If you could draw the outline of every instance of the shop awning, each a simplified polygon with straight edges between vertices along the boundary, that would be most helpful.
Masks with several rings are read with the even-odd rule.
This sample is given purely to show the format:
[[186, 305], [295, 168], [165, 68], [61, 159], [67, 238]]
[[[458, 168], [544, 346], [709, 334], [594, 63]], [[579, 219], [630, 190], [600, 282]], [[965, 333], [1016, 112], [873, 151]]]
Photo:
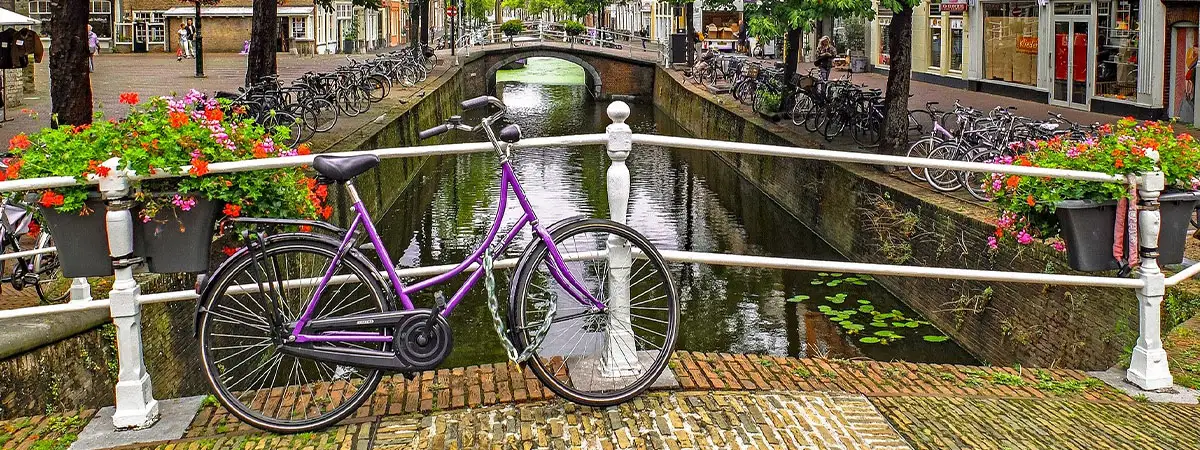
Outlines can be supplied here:
[[40, 23], [40, 21], [14, 12], [6, 9], [0, 8], [0, 26], [27, 25], [34, 25]]
[[[201, 17], [253, 17], [253, 7], [236, 7], [216, 6], [214, 7], [201, 7]], [[278, 16], [307, 16], [312, 15], [314, 10], [312, 6], [294, 6], [292, 7], [278, 7]], [[167, 17], [194, 17], [196, 8], [188, 6], [172, 7], [162, 14]]]

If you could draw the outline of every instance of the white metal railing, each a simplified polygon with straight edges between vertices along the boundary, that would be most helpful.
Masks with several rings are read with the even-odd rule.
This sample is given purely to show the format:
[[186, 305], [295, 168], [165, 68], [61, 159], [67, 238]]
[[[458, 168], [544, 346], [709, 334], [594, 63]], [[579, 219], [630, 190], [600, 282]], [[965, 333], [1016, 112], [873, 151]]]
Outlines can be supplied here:
[[[671, 261], [733, 266], [986, 281], [1129, 288], [1135, 290], [1139, 305], [1139, 335], [1127, 377], [1143, 389], [1159, 389], [1173, 384], [1160, 338], [1159, 315], [1165, 288], [1200, 273], [1199, 264], [1166, 279], [1153, 257], [1145, 258], [1136, 278], [1012, 272], [862, 263], [665, 250], [662, 256]], [[1103, 173], [916, 158], [640, 134], [633, 134], [626, 122], [630, 109], [624, 102], [613, 102], [607, 112], [612, 121], [605, 133], [525, 139], [515, 145], [515, 150], [546, 146], [574, 147], [604, 144], [611, 163], [607, 176], [611, 220], [624, 223], [629, 202], [630, 178], [625, 162], [634, 144], [646, 144], [678, 149], [727, 152], [852, 163], [921, 167], [1051, 177], [1088, 181], [1121, 182], [1125, 179]], [[194, 300], [198, 295], [192, 290], [142, 295], [129, 264], [115, 264], [114, 284], [108, 299], [4, 311], [0, 311], [0, 320], [74, 311], [108, 308], [116, 326], [120, 369], [116, 391], [115, 425], [122, 428], [151, 426], [157, 415], [157, 402], [153, 399], [150, 378], [143, 365], [140, 335], [140, 304]], [[385, 158], [467, 154], [493, 151], [489, 142], [393, 148], [343, 153], [347, 155], [372, 154]], [[124, 202], [113, 202], [108, 207], [106, 219], [110, 254], [120, 256], [132, 254], [132, 218]], [[118, 161], [104, 162], [111, 170], [106, 178], [90, 178], [89, 183], [98, 184], [106, 199], [126, 199], [129, 194], [129, 183], [133, 180], [176, 176], [165, 172], [143, 175], [118, 170]], [[222, 173], [288, 167], [312, 164], [312, 155], [209, 164], [209, 172]], [[0, 181], [0, 192], [16, 191], [74, 185], [72, 177]], [[1159, 213], [1153, 206], [1139, 211], [1141, 245], [1153, 248], [1158, 241]], [[1142, 205], [1154, 206], [1163, 187], [1162, 172], [1150, 172], [1137, 180]], [[401, 269], [399, 276], [427, 276], [447, 272], [453, 265]], [[497, 261], [497, 268], [512, 265], [513, 261]]]
[[[666, 48], [664, 44], [655, 41], [649, 36], [642, 36], [624, 32], [585, 27], [583, 33], [577, 36], [568, 36], [562, 23], [543, 21], [525, 21], [525, 30], [512, 37], [505, 35], [498, 30], [500, 25], [492, 24], [483, 29], [483, 44], [493, 44], [508, 43], [519, 44], [523, 42], [562, 42], [584, 47], [597, 47], [628, 50], [631, 57], [638, 51], [653, 53], [657, 55], [662, 55]], [[476, 29], [473, 33], [481, 31]], [[656, 56], [657, 61], [661, 56]]]

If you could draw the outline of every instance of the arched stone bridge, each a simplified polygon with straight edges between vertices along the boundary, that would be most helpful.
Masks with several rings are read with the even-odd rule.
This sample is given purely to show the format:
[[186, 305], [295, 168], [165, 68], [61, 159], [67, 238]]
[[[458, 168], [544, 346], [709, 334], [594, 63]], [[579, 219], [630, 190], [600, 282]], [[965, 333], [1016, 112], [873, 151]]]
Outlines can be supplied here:
[[658, 52], [626, 48], [616, 49], [577, 45], [573, 48], [566, 43], [539, 41], [517, 42], [515, 48], [506, 43], [490, 45], [472, 49], [469, 56], [459, 56], [463, 66], [464, 92], [469, 95], [495, 94], [496, 72], [512, 62], [531, 57], [547, 57], [565, 60], [576, 64], [584, 69], [587, 87], [595, 98], [608, 99], [614, 97], [650, 97], [653, 93], [654, 69], [658, 56]]

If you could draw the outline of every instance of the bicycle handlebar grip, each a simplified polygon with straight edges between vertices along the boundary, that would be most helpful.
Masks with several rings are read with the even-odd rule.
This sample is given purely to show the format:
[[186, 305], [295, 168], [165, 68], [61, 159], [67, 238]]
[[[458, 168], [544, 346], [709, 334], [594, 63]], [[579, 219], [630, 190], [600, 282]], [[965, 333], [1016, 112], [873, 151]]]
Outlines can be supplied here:
[[446, 124], [442, 124], [426, 130], [419, 132], [419, 139], [424, 140], [444, 133], [449, 131], [450, 127]]
[[481, 96], [461, 102], [461, 106], [464, 111], [474, 109], [485, 106], [489, 103], [489, 97], [485, 95], [486, 96]]

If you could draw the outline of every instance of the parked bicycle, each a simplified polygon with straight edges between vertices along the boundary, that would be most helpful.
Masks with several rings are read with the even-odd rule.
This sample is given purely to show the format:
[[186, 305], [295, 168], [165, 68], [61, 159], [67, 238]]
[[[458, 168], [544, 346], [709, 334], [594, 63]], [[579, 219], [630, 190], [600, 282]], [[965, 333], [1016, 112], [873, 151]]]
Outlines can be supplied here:
[[[342, 184], [355, 212], [348, 230], [322, 222], [270, 219], [237, 219], [241, 223], [268, 227], [306, 225], [334, 234], [244, 232], [246, 244], [215, 270], [201, 288], [197, 324], [204, 373], [219, 402], [236, 417], [256, 427], [274, 432], [293, 433], [326, 427], [349, 415], [373, 394], [384, 370], [409, 374], [436, 368], [451, 351], [453, 334], [447, 318], [479, 280], [484, 279], [494, 323], [510, 359], [524, 362], [544, 385], [563, 398], [583, 405], [606, 406], [624, 402], [644, 392], [665, 368], [675, 344], [680, 317], [676, 286], [659, 252], [642, 234], [623, 224], [603, 219], [569, 218], [549, 226], [541, 224], [509, 161], [522, 134], [515, 124], [494, 132], [493, 125], [503, 118], [507, 107], [497, 98], [481, 97], [462, 102], [464, 111], [492, 106], [498, 110], [471, 127], [459, 115], [419, 134], [423, 140], [452, 130], [483, 132], [494, 147], [500, 168], [497, 212], [487, 237], [468, 258], [446, 273], [409, 285], [403, 284], [355, 188], [354, 178], [379, 164], [378, 156], [317, 156], [312, 163], [322, 182]], [[514, 270], [504, 319], [493, 289], [492, 264], [527, 227], [535, 238], [526, 246]], [[471, 272], [447, 303], [439, 298], [432, 307], [417, 308], [411, 300], [415, 294]], [[520, 205], [521, 215], [509, 231], [500, 235], [510, 191]], [[357, 250], [365, 234], [384, 271]]]
[[[50, 252], [21, 257], [6, 261], [3, 266], [4, 272], [0, 277], [0, 283], [6, 283], [18, 291], [32, 286], [42, 304], [62, 303], [69, 295], [69, 290], [64, 283], [56, 253]], [[3, 215], [0, 225], [0, 247], [6, 253], [13, 253], [31, 250], [39, 250], [54, 247], [54, 241], [47, 231], [34, 232], [39, 229], [34, 221], [34, 206], [13, 194], [0, 200], [0, 211]], [[7, 162], [11, 154], [0, 154], [0, 171], [7, 169]]]

